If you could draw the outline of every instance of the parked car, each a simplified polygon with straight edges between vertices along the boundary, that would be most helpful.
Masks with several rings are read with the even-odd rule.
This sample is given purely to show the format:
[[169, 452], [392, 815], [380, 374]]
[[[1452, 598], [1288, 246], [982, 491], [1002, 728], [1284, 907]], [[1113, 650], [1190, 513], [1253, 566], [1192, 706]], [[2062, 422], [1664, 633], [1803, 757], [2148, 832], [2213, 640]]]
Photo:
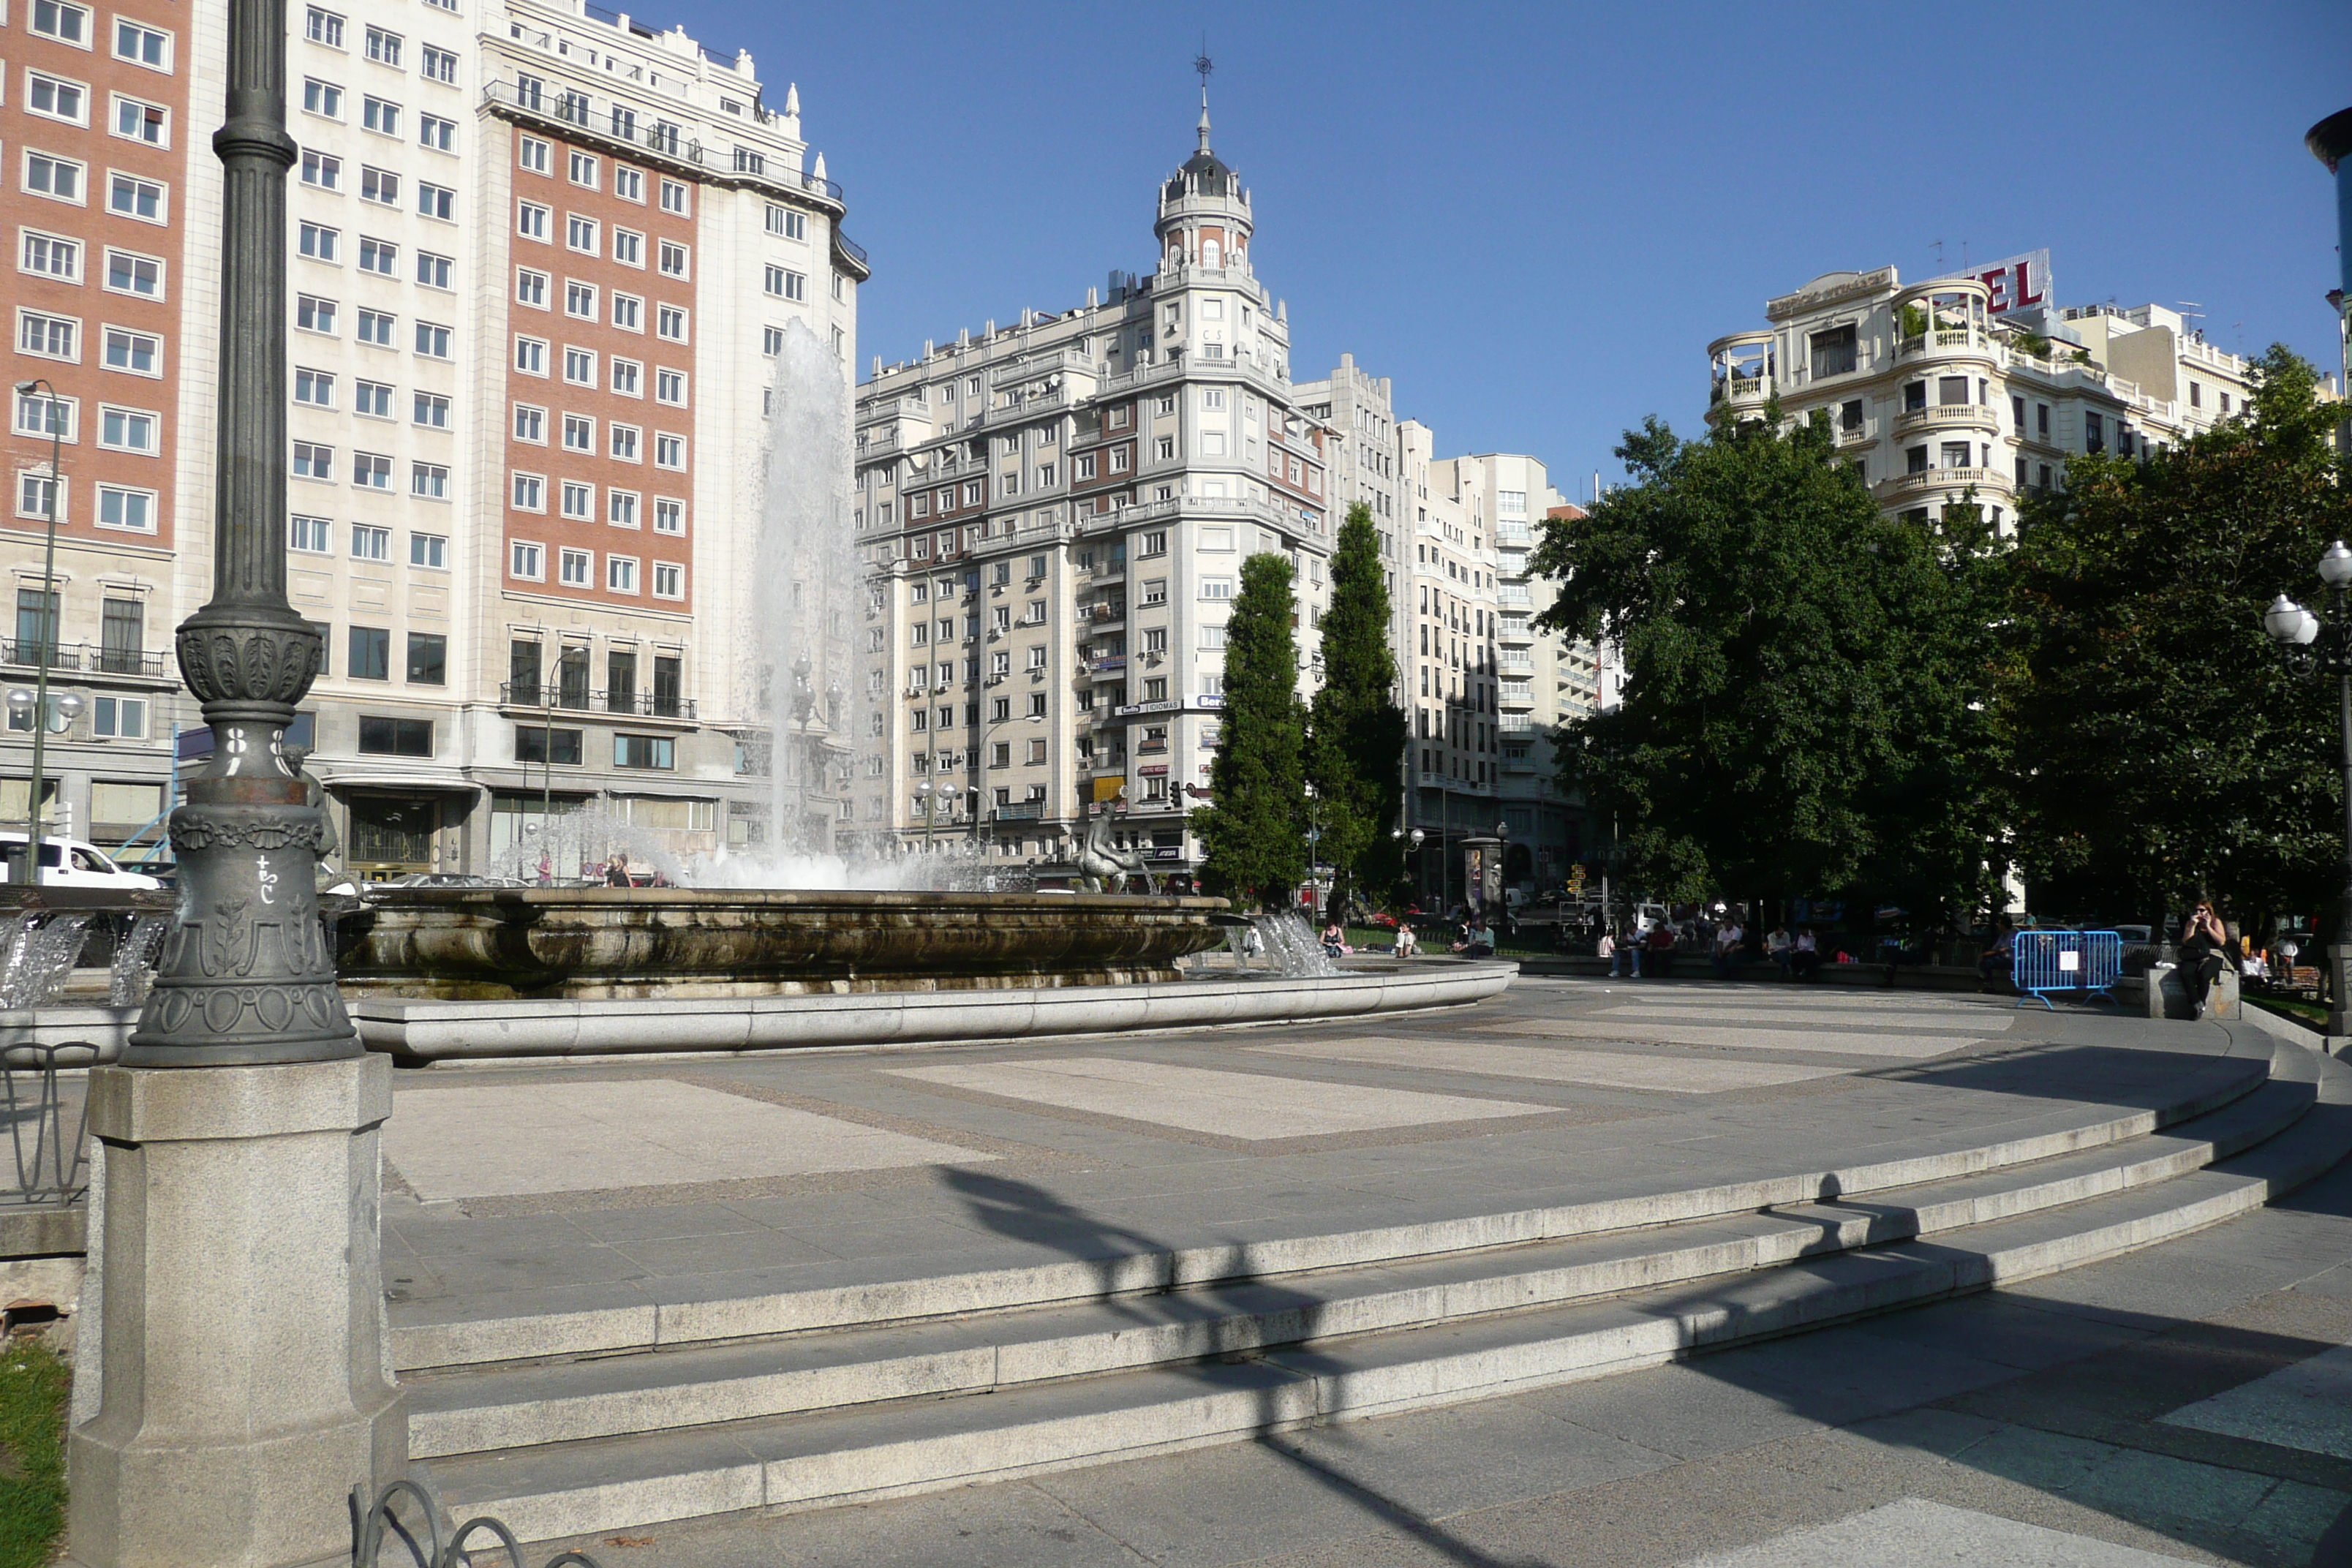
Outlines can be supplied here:
[[[45, 834], [38, 847], [39, 882], [44, 885], [132, 890], [160, 889], [163, 884], [154, 877], [121, 869], [101, 849], [85, 841]], [[19, 832], [0, 832], [0, 857], [5, 857], [11, 882], [20, 874], [26, 846], [26, 834]]]

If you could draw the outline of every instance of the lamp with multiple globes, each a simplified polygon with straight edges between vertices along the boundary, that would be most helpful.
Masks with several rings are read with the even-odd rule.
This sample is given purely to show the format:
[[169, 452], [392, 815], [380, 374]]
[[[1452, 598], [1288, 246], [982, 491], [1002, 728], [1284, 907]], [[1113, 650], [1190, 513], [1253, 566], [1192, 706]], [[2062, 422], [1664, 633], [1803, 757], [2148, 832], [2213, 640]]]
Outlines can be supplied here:
[[2339, 764], [2344, 783], [2345, 826], [2344, 879], [2333, 936], [2328, 945], [2331, 998], [2327, 1031], [2332, 1043], [2352, 1036], [2352, 610], [2347, 610], [2347, 589], [2352, 589], [2352, 549], [2340, 540], [2330, 544], [2315, 567], [2330, 593], [2330, 615], [2325, 619], [2282, 592], [2263, 613], [2263, 630], [2279, 647], [2289, 670], [2302, 678], [2334, 676], [2338, 684]]

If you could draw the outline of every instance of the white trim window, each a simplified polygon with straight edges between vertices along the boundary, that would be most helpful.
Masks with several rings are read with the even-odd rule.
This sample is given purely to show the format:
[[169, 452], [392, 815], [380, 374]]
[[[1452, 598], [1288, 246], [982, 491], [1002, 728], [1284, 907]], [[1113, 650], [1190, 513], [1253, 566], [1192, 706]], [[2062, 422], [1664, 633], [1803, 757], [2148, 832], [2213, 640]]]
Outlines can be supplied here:
[[683, 470], [687, 466], [687, 443], [684, 436], [657, 432], [655, 438], [655, 462], [656, 467], [675, 470]]
[[658, 247], [658, 269], [664, 276], [684, 280], [690, 278], [690, 247], [684, 244], [664, 239]]
[[79, 81], [30, 69], [26, 71], [23, 108], [26, 113], [79, 127], [87, 126], [89, 99], [89, 87]]
[[682, 536], [685, 531], [685, 502], [681, 500], [667, 498], [656, 498], [654, 504], [654, 530], [656, 533], [673, 536]]
[[343, 118], [343, 89], [340, 85], [319, 79], [306, 78], [302, 83], [302, 112], [340, 122]]
[[296, 323], [298, 330], [332, 336], [338, 331], [338, 303], [332, 300], [304, 294], [297, 297]]
[[611, 390], [614, 394], [635, 398], [641, 396], [641, 379], [643, 365], [638, 362], [615, 355], [611, 362]]
[[325, 192], [340, 192], [341, 188], [341, 161], [340, 157], [306, 148], [301, 154], [299, 179], [301, 184]]
[[19, 353], [47, 359], [72, 363], [79, 362], [80, 321], [75, 318], [54, 315], [19, 308], [16, 344]]
[[340, 229], [306, 221], [299, 225], [298, 254], [306, 258], [331, 265], [340, 262]]
[[86, 205], [87, 166], [79, 161], [28, 149], [24, 153], [22, 188], [27, 193], [78, 205]]
[[96, 522], [99, 527], [140, 533], [154, 533], [157, 528], [159, 495], [155, 489], [111, 484], [100, 484], [97, 488], [98, 506]]
[[559, 582], [562, 586], [585, 588], [592, 585], [593, 577], [593, 552], [565, 548], [559, 552]]
[[161, 183], [118, 171], [110, 174], [108, 209], [112, 214], [138, 221], [161, 225], [168, 222], [168, 188]]
[[454, 269], [456, 263], [453, 258], [419, 249], [415, 257], [415, 280], [418, 285], [445, 291], [454, 291]]
[[562, 419], [562, 445], [566, 451], [593, 452], [594, 446], [593, 429], [594, 422], [592, 416], [566, 413]]
[[611, 295], [612, 323], [616, 329], [642, 333], [644, 300], [639, 297], [616, 291]]
[[81, 282], [83, 247], [79, 240], [27, 228], [19, 229], [18, 269], [23, 272], [68, 283]]
[[363, 235], [360, 243], [359, 264], [361, 269], [385, 278], [396, 276], [399, 249], [398, 244]]
[[566, 247], [576, 252], [592, 255], [599, 254], [599, 226], [596, 218], [578, 214], [567, 214]]
[[16, 515], [26, 519], [46, 520], [53, 500], [57, 520], [61, 523], [69, 521], [68, 503], [70, 492], [70, 479], [54, 479], [46, 469], [25, 468], [18, 471], [16, 497]]
[[[356, 487], [388, 492], [392, 487], [391, 480], [393, 459], [387, 455], [356, 451], [352, 455], [352, 484]], [[374, 556], [370, 559], [382, 559], [382, 556]]]
[[369, 132], [391, 138], [398, 138], [402, 105], [370, 95], [363, 98], [362, 126]]
[[614, 423], [608, 426], [608, 456], [614, 460], [631, 463], [641, 462], [640, 449], [641, 431], [637, 426]]
[[362, 165], [359, 195], [362, 201], [383, 205], [397, 205], [400, 197], [401, 175], [395, 172]]
[[546, 205], [521, 200], [518, 205], [517, 232], [522, 237], [544, 243], [548, 241], [551, 210]]
[[656, 374], [656, 401], [668, 405], [684, 407], [688, 401], [688, 373], [667, 369], [657, 369]]
[[291, 476], [295, 478], [324, 482], [333, 482], [335, 449], [332, 446], [296, 440], [292, 445]]
[[652, 567], [652, 593], [655, 597], [677, 600], [685, 598], [683, 564], [656, 561]]
[[679, 342], [687, 342], [688, 331], [688, 314], [683, 307], [664, 304], [657, 308], [657, 334], [665, 340]]
[[297, 552], [320, 554], [332, 554], [332, 521], [327, 518], [297, 513], [289, 516], [289, 550]]
[[110, 325], [104, 329], [104, 365], [109, 369], [148, 377], [160, 377], [163, 374], [163, 344], [159, 335]]
[[544, 512], [545, 479], [543, 476], [517, 471], [510, 476], [510, 507], [515, 510], [534, 512]]
[[548, 310], [549, 274], [530, 268], [517, 268], [515, 295], [517, 302], [527, 307], [541, 310]]
[[116, 58], [168, 74], [173, 68], [173, 34], [117, 16], [112, 52]]
[[593, 519], [595, 487], [589, 483], [564, 479], [560, 486], [560, 509], [562, 517], [579, 521], [589, 521]]
[[110, 133], [118, 137], [161, 148], [171, 146], [169, 110], [163, 106], [116, 93], [111, 95]]
[[563, 351], [563, 380], [574, 385], [592, 386], [596, 385], [595, 353], [592, 351], [567, 344]]
[[533, 541], [514, 540], [509, 542], [509, 575], [519, 580], [541, 583], [545, 575], [545, 549], [542, 543]]
[[644, 265], [644, 235], [640, 232], [614, 226], [614, 234], [613, 258], [616, 263], [641, 269]]
[[42, 393], [16, 390], [13, 405], [12, 431], [16, 435], [47, 441], [54, 436], [67, 444], [78, 444], [79, 399], [72, 397], [54, 397]]
[[396, 331], [397, 317], [391, 313], [362, 308], [357, 311], [357, 342], [388, 349], [394, 347]]
[[607, 555], [605, 590], [614, 594], [635, 595], [639, 593], [638, 583], [639, 562], [635, 557]]
[[84, 49], [91, 48], [91, 14], [89, 7], [64, 0], [31, 0], [26, 6], [28, 28], [34, 35]]
[[448, 563], [448, 538], [443, 535], [412, 531], [410, 537], [409, 563], [413, 566], [432, 570], [446, 570]]
[[355, 522], [351, 525], [351, 559], [383, 563], [389, 559], [391, 530], [386, 526]]
[[640, 497], [636, 492], [610, 488], [607, 492], [607, 523], [612, 526], [634, 530], [640, 527]]
[[449, 468], [445, 465], [412, 461], [410, 495], [416, 498], [441, 500], [448, 500]]
[[515, 341], [514, 368], [518, 373], [541, 377], [546, 376], [549, 342], [544, 339], [518, 335]]
[[451, 188], [420, 181], [417, 185], [417, 211], [420, 216], [440, 221], [454, 222], [457, 193]]
[[99, 446], [104, 449], [152, 456], [159, 454], [161, 416], [153, 411], [105, 405], [101, 405]]
[[518, 403], [513, 405], [512, 437], [517, 441], [543, 446], [546, 442], [546, 410], [542, 407]]
[[413, 393], [413, 424], [420, 427], [446, 431], [450, 425], [451, 398], [447, 395], [419, 389]]

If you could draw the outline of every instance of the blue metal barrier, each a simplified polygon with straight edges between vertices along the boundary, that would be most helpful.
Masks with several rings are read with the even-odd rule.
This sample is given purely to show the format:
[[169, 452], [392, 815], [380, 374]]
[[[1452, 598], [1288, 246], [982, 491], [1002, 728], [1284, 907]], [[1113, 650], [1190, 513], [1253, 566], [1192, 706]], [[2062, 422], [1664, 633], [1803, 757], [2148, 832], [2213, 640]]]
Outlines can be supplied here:
[[2106, 931], [2027, 930], [2016, 933], [2012, 979], [2019, 994], [2017, 1007], [2035, 999], [2053, 1012], [2053, 993], [2078, 1000], [2099, 998], [2114, 1003], [2113, 988], [2119, 977], [2122, 944], [2118, 932]]

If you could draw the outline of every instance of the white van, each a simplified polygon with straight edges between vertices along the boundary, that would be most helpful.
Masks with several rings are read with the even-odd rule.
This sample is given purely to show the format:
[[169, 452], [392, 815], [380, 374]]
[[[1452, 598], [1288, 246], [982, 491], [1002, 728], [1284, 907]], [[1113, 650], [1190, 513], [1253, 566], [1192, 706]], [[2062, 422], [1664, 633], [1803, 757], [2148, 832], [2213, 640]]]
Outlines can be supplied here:
[[[120, 868], [104, 852], [87, 841], [45, 835], [39, 847], [39, 880], [43, 885], [121, 889], [156, 889], [163, 886], [157, 878]], [[12, 871], [22, 865], [27, 836], [22, 830], [12, 832], [0, 831], [0, 858]]]

